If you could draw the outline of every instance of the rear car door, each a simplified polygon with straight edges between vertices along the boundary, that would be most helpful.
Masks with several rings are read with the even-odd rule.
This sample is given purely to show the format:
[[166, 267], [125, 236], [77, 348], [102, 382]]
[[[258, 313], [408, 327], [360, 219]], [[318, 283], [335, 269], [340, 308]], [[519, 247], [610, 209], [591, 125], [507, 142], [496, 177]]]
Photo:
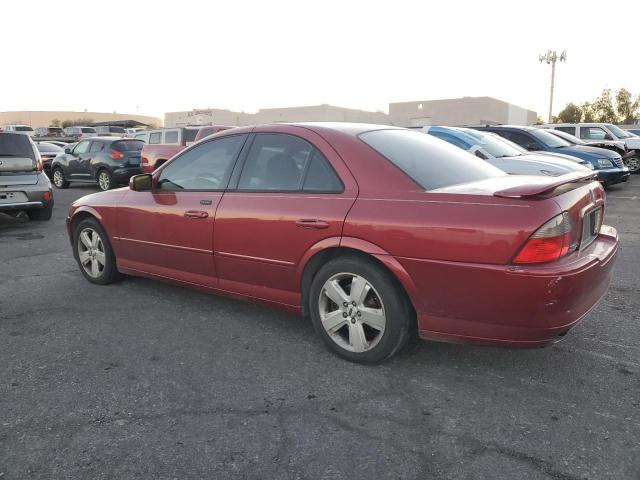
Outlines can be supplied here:
[[246, 148], [232, 180], [220, 203], [216, 217], [214, 237], [215, 262], [220, 288], [241, 294], [291, 305], [299, 305], [300, 291], [298, 267], [305, 254], [314, 246], [325, 240], [337, 247], [345, 218], [357, 195], [357, 185], [339, 156], [322, 137], [304, 128], [292, 126], [283, 126], [274, 131], [257, 128]]
[[119, 266], [195, 284], [213, 287], [217, 285], [213, 254], [214, 219], [219, 202], [227, 185], [237, 157], [246, 139], [246, 135], [233, 135], [202, 143], [185, 151], [154, 173], [152, 191], [128, 191], [118, 208], [118, 238], [116, 243]]
[[95, 177], [96, 172], [95, 171], [93, 159], [102, 152], [105, 148], [105, 143], [101, 141], [96, 141], [92, 141], [90, 146], [89, 151], [84, 154], [80, 155], [79, 159], [79, 163], [84, 173], [88, 174], [91, 178]]

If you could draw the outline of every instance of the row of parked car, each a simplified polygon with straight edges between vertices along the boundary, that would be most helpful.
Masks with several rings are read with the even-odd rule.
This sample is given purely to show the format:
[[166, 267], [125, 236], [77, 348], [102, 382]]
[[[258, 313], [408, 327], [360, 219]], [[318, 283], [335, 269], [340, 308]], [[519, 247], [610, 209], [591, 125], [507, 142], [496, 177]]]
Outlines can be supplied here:
[[105, 125], [99, 126], [82, 126], [58, 127], [53, 126], [33, 128], [27, 125], [6, 125], [0, 127], [0, 131], [20, 133], [24, 134], [37, 138], [70, 138], [75, 140], [97, 136], [131, 136], [143, 128], [126, 128], [118, 126]]

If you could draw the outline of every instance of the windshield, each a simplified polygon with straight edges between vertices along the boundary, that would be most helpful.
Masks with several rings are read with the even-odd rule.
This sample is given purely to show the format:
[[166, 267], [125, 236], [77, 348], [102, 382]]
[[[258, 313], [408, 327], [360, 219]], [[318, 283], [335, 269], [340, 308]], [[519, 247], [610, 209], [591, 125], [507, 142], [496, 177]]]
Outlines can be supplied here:
[[506, 175], [505, 173], [472, 155], [448, 143], [417, 131], [397, 129], [399, 130], [376, 130], [360, 134], [359, 138], [395, 165], [424, 189], [429, 190]]
[[540, 141], [548, 147], [553, 148], [557, 148], [568, 147], [572, 145], [565, 140], [558, 137], [550, 133], [543, 130], [535, 129], [530, 129], [529, 132]]
[[606, 127], [618, 138], [628, 138], [632, 137], [632, 135], [620, 128], [615, 125], [611, 124], [606, 124]]
[[544, 130], [551, 134], [561, 138], [572, 144], [574, 144], [581, 145], [587, 143], [582, 140], [568, 133], [558, 130], [548, 129], [550, 130]]
[[479, 146], [493, 157], [497, 158], [504, 157], [519, 156], [523, 154], [523, 150], [514, 146], [513, 144], [509, 144], [502, 141], [496, 136], [475, 130], [466, 128], [459, 128], [457, 129], [471, 136], [478, 141]]

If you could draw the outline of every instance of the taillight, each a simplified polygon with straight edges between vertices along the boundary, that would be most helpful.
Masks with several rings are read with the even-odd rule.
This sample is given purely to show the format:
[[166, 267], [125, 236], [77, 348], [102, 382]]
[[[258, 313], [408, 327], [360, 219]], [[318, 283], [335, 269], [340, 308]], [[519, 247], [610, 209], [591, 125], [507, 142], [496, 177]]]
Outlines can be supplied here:
[[124, 154], [121, 152], [117, 150], [113, 149], [111, 149], [111, 158], [116, 161], [121, 160], [124, 158]]
[[575, 249], [577, 245], [571, 245], [571, 233], [572, 227], [568, 212], [565, 212], [554, 217], [537, 230], [528, 240], [521, 249], [514, 259], [514, 263], [520, 264], [543, 263], [556, 260], [566, 255], [571, 251]]
[[49, 191], [47, 191], [43, 193], [42, 198], [45, 201], [50, 201], [52, 197], [52, 193]]

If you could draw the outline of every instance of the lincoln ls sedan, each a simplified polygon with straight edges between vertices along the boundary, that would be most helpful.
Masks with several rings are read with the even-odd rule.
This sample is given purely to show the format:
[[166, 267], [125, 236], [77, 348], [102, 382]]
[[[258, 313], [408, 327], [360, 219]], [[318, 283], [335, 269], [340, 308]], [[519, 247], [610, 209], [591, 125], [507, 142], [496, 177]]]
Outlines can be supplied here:
[[308, 316], [327, 347], [350, 361], [376, 364], [398, 352], [412, 335], [443, 341], [523, 347], [542, 346], [560, 339], [595, 306], [608, 287], [618, 244], [617, 230], [604, 224], [605, 193], [591, 170], [556, 177], [512, 176], [441, 140], [413, 130], [377, 125], [319, 123], [262, 125], [225, 130], [187, 148], [151, 174], [135, 175], [127, 187], [84, 196], [71, 206], [67, 224], [75, 258], [84, 277], [94, 284], [108, 284], [124, 274], [142, 276], [279, 307]]

